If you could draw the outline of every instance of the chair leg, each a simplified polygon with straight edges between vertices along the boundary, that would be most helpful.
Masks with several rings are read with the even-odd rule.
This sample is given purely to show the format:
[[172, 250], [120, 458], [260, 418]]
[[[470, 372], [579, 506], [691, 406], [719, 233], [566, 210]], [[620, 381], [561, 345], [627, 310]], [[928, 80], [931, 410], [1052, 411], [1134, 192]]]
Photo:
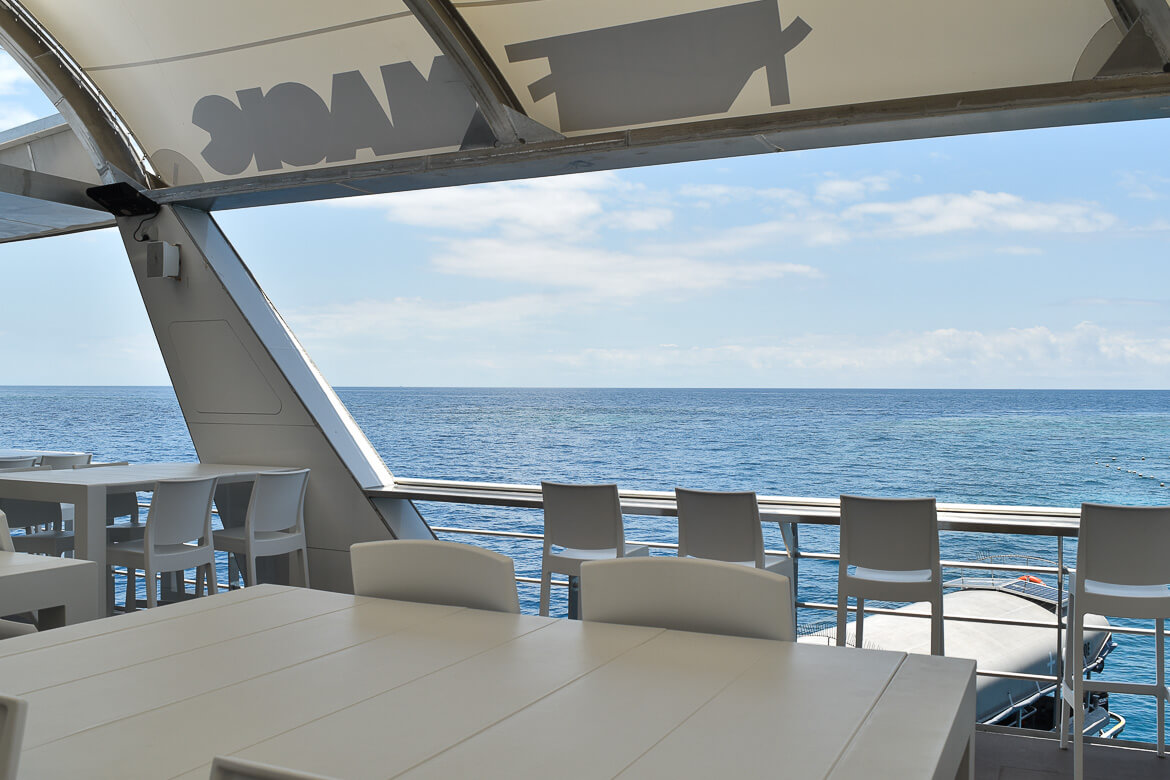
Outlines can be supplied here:
[[858, 649], [863, 647], [863, 630], [864, 612], [865, 598], [860, 597], [856, 597], [857, 607], [857, 612], [855, 624], [855, 645]]
[[1077, 651], [1073, 653], [1073, 694], [1071, 704], [1073, 708], [1073, 720], [1072, 733], [1074, 757], [1074, 780], [1083, 780], [1084, 774], [1084, 721], [1085, 717], [1083, 659], [1078, 657], [1083, 647], [1083, 616], [1078, 609], [1073, 616], [1073, 633], [1072, 640]]
[[551, 571], [546, 567], [542, 567], [539, 602], [539, 615], [544, 616], [549, 616], [549, 608], [551, 585]]
[[106, 603], [107, 605], [107, 610], [112, 611], [114, 607], [114, 597], [115, 589], [114, 570], [112, 566], [106, 566], [106, 584], [105, 582], [107, 597]]
[[157, 605], [158, 573], [148, 569], [143, 571], [145, 572], [145, 577], [147, 604], [147, 609], [154, 609]]
[[310, 587], [309, 567], [307, 557], [307, 546], [301, 546], [299, 553], [303, 571], [303, 585], [306, 589]]
[[838, 598], [836, 640], [836, 646], [845, 646], [846, 642], [847, 621], [848, 609], [848, 595], [844, 593], [839, 593]]
[[254, 585], [258, 584], [257, 565], [257, 561], [256, 556], [249, 551], [247, 554], [247, 569], [248, 585]]
[[[1073, 680], [1072, 676], [1075, 669], [1073, 649], [1076, 643], [1073, 631], [1075, 608], [1074, 595], [1070, 592], [1068, 608], [1065, 619], [1064, 654], [1064, 671], [1062, 676], [1059, 717], [1060, 749], [1068, 749], [1070, 736], [1069, 721], [1071, 715]], [[1073, 587], [1070, 582], [1070, 591]]]
[[208, 595], [216, 595], [218, 588], [217, 577], [213, 553], [212, 561], [206, 565], [206, 585], [205, 590]]
[[931, 618], [931, 654], [941, 656], [945, 654], [944, 649], [944, 619], [942, 598], [940, 593], [937, 599], [933, 600]]
[[127, 566], [127, 582], [126, 587], [125, 612], [132, 612], [137, 609], [136, 590], [137, 592], [136, 571], [134, 567]]

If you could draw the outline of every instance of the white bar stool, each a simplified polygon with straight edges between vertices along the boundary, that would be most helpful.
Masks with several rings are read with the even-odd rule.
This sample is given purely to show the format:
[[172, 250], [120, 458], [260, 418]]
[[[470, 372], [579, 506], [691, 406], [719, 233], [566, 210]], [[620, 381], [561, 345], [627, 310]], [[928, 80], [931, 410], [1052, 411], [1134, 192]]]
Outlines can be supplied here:
[[944, 655], [942, 589], [936, 504], [933, 498], [915, 499], [867, 498], [841, 495], [840, 500], [840, 549], [836, 645], [845, 647], [849, 596], [856, 597], [855, 645], [862, 648], [865, 599], [908, 602], [928, 601], [931, 605], [931, 655]]
[[[1067, 748], [1069, 733], [1068, 707], [1072, 709], [1074, 757], [1074, 779], [1081, 780], [1084, 775], [1083, 737], [1084, 725], [1084, 696], [1086, 691], [1108, 691], [1129, 694], [1154, 696], [1157, 700], [1157, 753], [1165, 756], [1165, 705], [1170, 698], [1165, 682], [1164, 661], [1164, 623], [1170, 612], [1170, 507], [1129, 507], [1084, 503], [1081, 508], [1076, 571], [1070, 575], [1071, 595], [1066, 643], [1065, 678], [1062, 684], [1061, 722], [1061, 748]], [[1078, 655], [1084, 643], [1084, 619], [1086, 614], [1156, 620], [1156, 683], [1146, 684], [1084, 680], [1084, 664]]]
[[757, 497], [752, 491], [709, 491], [675, 488], [676, 503], [678, 515], [678, 556], [714, 560], [754, 567], [787, 577], [794, 590], [795, 582], [794, 560], [787, 554], [779, 556], [765, 554]]
[[571, 578], [579, 577], [581, 564], [586, 561], [649, 555], [647, 546], [626, 544], [617, 484], [582, 485], [542, 482], [544, 517], [544, 534], [539, 606], [539, 615], [548, 616], [552, 573], [563, 574]]

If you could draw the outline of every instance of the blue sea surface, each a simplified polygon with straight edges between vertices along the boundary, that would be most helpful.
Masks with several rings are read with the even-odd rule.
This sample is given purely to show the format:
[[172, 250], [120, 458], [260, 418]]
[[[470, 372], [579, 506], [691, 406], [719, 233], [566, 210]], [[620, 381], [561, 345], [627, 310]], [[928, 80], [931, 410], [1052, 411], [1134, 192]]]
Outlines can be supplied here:
[[[339, 395], [392, 471], [399, 476], [533, 484], [543, 479], [582, 482], [615, 481], [627, 488], [669, 490], [676, 486], [710, 489], [749, 489], [767, 495], [830, 497], [845, 493], [885, 496], [934, 496], [943, 502], [1071, 507], [1086, 501], [1140, 505], [1170, 503], [1170, 391], [920, 390], [338, 388]], [[0, 446], [92, 450], [98, 460], [196, 460], [173, 390], [167, 387], [0, 387]], [[431, 503], [417, 505], [431, 524], [541, 533], [543, 520], [537, 510]], [[1034, 555], [1055, 560], [1056, 541], [1045, 537], [943, 533], [943, 558], [969, 560], [992, 554]], [[1117, 634], [1118, 649], [1107, 660], [1105, 678], [1153, 682], [1153, 639]], [[1114, 695], [1111, 708], [1128, 718], [1125, 738], [1153, 740], [1156, 711], [1151, 698]], [[804, 560], [799, 586], [801, 599], [826, 602], [835, 600], [836, 563]], [[515, 559], [518, 575], [539, 576], [540, 557], [537, 543], [450, 535], [507, 553]], [[626, 517], [628, 540], [677, 541], [673, 518]], [[805, 526], [801, 530], [802, 551], [836, 552], [837, 532], [833, 527]], [[831, 614], [804, 610], [799, 618], [803, 625], [832, 620]], [[535, 612], [536, 586], [521, 586], [522, 606]], [[769, 547], [783, 547], [776, 526], [767, 524], [764, 537]], [[565, 612], [564, 590], [558, 590], [553, 612]], [[1075, 561], [1075, 542], [1067, 542], [1066, 562]], [[1115, 624], [1150, 626], [1150, 622], [1115, 620]]]

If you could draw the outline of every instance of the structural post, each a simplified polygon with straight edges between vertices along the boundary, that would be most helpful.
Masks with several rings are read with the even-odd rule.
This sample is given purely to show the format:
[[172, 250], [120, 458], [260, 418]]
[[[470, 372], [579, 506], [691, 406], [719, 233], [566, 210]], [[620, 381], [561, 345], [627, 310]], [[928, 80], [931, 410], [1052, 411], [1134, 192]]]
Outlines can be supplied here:
[[[312, 587], [347, 592], [352, 588], [348, 550], [352, 543], [398, 537], [433, 538], [433, 534], [410, 502], [379, 499], [377, 506], [364, 495], [364, 489], [392, 484], [394, 478], [305, 352], [209, 213], [187, 207], [165, 207], [154, 217], [121, 217], [118, 221], [129, 259], [194, 446], [202, 462], [311, 468], [305, 511]], [[147, 245], [160, 240], [179, 247], [179, 277], [147, 277]]]

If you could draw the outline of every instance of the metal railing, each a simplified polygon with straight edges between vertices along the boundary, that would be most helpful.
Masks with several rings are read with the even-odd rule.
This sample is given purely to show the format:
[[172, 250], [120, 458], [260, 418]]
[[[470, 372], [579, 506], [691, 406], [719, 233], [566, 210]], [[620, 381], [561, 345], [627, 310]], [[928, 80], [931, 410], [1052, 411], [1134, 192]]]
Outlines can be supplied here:
[[[1055, 564], [1036, 561], [1017, 563], [991, 561], [941, 560], [942, 569], [987, 572], [992, 576], [1007, 572], [1055, 577], [1057, 605], [1062, 604], [1067, 593], [1066, 579], [1071, 570], [1064, 563], [1064, 539], [1078, 536], [1079, 509], [982, 505], [938, 504], [940, 530], [973, 533], [1013, 534], [1052, 537], [1055, 541]], [[418, 479], [398, 479], [393, 487], [366, 491], [368, 495], [421, 501], [536, 509], [542, 508], [540, 486], [456, 482]], [[840, 561], [836, 553], [801, 549], [797, 529], [802, 524], [831, 525], [839, 523], [839, 502], [835, 499], [760, 496], [759, 503], [761, 522], [777, 522], [792, 529], [783, 536], [787, 550], [767, 550], [767, 554], [789, 554], [794, 558], [798, 585], [800, 560], [827, 562]], [[1053, 675], [977, 668], [978, 676], [1032, 681], [1044, 690], [1057, 685], [1064, 673], [1064, 632], [1067, 624], [1058, 606], [1053, 621], [1044, 621], [946, 613], [946, 621], [1025, 627], [1052, 630], [1058, 674]], [[623, 515], [676, 516], [673, 492], [622, 490], [620, 496]], [[524, 544], [543, 544], [543, 534], [490, 528], [434, 525], [431, 529], [437, 533], [505, 539]], [[1148, 637], [1156, 635], [1153, 629], [1088, 623], [1085, 629]], [[797, 608], [835, 613], [838, 604], [796, 599]], [[928, 614], [915, 615], [866, 603], [866, 614], [929, 618]], [[627, 542], [665, 551], [677, 549], [677, 544], [631, 538]], [[540, 584], [537, 577], [517, 576], [520, 585]], [[553, 586], [567, 587], [566, 580], [553, 580]], [[960, 584], [961, 578], [947, 581], [953, 585]], [[849, 612], [856, 613], [856, 606], [849, 605]]]

